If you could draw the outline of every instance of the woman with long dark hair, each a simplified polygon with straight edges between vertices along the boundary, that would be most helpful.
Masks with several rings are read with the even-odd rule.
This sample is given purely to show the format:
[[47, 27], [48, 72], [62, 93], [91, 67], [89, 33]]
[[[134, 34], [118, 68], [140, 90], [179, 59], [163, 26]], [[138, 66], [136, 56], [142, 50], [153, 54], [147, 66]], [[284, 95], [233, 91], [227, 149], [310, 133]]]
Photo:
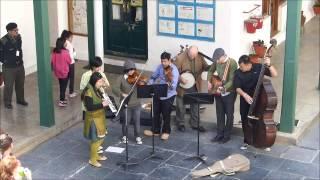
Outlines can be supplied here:
[[103, 77], [99, 72], [94, 72], [91, 76], [88, 84], [86, 88], [82, 91], [81, 98], [87, 111], [86, 111], [85, 115], [84, 132], [84, 136], [91, 141], [90, 146], [90, 157], [89, 164], [95, 167], [101, 167], [101, 164], [97, 161], [102, 161], [107, 159], [107, 157], [98, 155], [98, 151], [104, 140], [106, 132], [105, 112], [105, 108], [109, 105], [107, 101], [103, 99], [102, 93], [98, 90], [104, 86], [104, 82]]
[[56, 46], [53, 51], [51, 57], [51, 62], [52, 68], [56, 77], [57, 77], [59, 81], [60, 91], [60, 97], [58, 105], [61, 107], [65, 107], [67, 104], [67, 102], [65, 98], [65, 92], [67, 87], [68, 81], [69, 66], [71, 62], [71, 57], [70, 59], [69, 53], [66, 49], [66, 44], [64, 39], [60, 38], [58, 38], [56, 42]]

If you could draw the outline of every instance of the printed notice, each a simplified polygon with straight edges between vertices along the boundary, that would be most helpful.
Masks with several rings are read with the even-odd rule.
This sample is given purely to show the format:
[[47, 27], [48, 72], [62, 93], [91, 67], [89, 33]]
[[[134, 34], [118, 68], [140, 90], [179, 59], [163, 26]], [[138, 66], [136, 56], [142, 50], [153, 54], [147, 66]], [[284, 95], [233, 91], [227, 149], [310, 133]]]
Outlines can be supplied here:
[[194, 6], [190, 6], [180, 5], [178, 7], [178, 18], [185, 19], [194, 19]]
[[196, 9], [197, 20], [208, 21], [213, 21], [214, 19], [213, 12], [213, 8], [205, 7], [199, 7], [199, 5]]
[[213, 26], [212, 24], [203, 24], [199, 23], [198, 25], [197, 23], [197, 36], [200, 37], [213, 38], [214, 31]]
[[195, 26], [194, 23], [186, 22], [179, 22], [178, 25], [178, 34], [180, 35], [195, 36], [194, 31]]
[[164, 33], [175, 34], [175, 21], [171, 20], [159, 20], [159, 31], [160, 33]]
[[195, 0], [178, 0], [178, 2], [191, 3], [195, 2], [193, 1]]
[[207, 4], [212, 5], [213, 4], [213, 0], [196, 0], [196, 3]]
[[174, 18], [175, 16], [175, 5], [173, 4], [159, 4], [159, 17], [165, 17]]

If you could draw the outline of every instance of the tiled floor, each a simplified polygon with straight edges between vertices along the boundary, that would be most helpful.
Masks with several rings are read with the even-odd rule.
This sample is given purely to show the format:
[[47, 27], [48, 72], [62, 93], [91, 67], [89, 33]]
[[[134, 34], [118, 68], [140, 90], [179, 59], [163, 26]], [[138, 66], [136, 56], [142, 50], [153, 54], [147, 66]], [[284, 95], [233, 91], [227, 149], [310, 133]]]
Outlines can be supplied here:
[[[31, 152], [23, 155], [20, 158], [24, 166], [31, 168], [35, 179], [73, 179], [77, 180], [106, 179], [150, 179], [154, 180], [159, 179], [191, 179], [190, 173], [192, 170], [205, 168], [206, 166], [197, 160], [185, 160], [195, 155], [197, 151], [197, 140], [196, 131], [190, 130], [184, 133], [173, 130], [172, 135], [168, 141], [163, 141], [156, 137], [155, 140], [155, 154], [163, 159], [148, 159], [144, 160], [152, 151], [152, 138], [148, 137], [143, 138], [143, 145], [136, 145], [131, 133], [129, 143], [129, 162], [137, 162], [140, 164], [133, 166], [129, 166], [127, 171], [116, 163], [125, 161], [125, 150], [122, 154], [112, 153], [104, 153], [109, 159], [102, 162], [102, 168], [94, 168], [88, 164], [89, 152], [89, 143], [82, 135], [82, 122], [76, 126], [42, 144]], [[207, 162], [210, 165], [217, 161], [226, 158], [229, 154], [239, 153], [249, 158], [251, 165], [251, 169], [246, 172], [242, 172], [230, 177], [219, 175], [217, 179], [288, 179], [319, 178], [319, 149], [315, 149], [293, 146], [288, 146], [285, 148], [280, 144], [273, 145], [271, 152], [256, 149], [251, 147], [244, 151], [239, 149], [242, 139], [240, 136], [232, 136], [232, 140], [224, 144], [211, 143], [210, 140], [216, 132], [212, 131], [211, 132], [201, 133], [200, 152], [208, 157]], [[121, 132], [121, 125], [117, 122], [108, 122], [110, 131], [105, 140], [104, 147], [112, 146], [121, 147], [126, 147], [120, 142]], [[132, 133], [133, 130], [131, 126], [128, 130]], [[145, 129], [150, 127], [142, 127]]]

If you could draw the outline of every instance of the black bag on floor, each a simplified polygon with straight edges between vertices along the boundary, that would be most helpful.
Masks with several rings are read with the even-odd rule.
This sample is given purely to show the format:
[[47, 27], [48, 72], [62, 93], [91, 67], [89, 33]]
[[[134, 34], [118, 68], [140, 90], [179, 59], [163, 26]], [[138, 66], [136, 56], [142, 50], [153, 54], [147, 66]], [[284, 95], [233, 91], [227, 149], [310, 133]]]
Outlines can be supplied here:
[[[115, 116], [115, 114], [113, 113], [109, 107], [107, 107], [106, 112], [106, 118], [114, 118]], [[115, 107], [117, 110], [118, 108], [118, 107], [113, 96], [109, 96], [109, 97], [111, 101]]]
[[[140, 125], [145, 126], [151, 126], [152, 124], [151, 118], [151, 114], [150, 109], [147, 109], [141, 108], [140, 117]], [[122, 116], [120, 115], [120, 121], [121, 125], [124, 120], [125, 120], [123, 114]], [[130, 121], [130, 125], [134, 124], [132, 123], [134, 122]], [[124, 112], [121, 112], [119, 113], [121, 114], [122, 113]]]

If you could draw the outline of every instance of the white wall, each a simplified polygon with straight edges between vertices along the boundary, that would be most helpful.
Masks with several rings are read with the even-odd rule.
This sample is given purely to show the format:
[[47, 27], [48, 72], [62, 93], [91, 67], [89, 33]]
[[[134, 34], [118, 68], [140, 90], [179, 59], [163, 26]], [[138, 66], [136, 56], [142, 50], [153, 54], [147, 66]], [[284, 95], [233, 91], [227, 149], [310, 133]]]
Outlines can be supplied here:
[[[249, 16], [256, 15], [261, 15], [261, 7], [251, 13], [244, 13], [242, 12], [252, 10], [255, 4], [262, 4], [262, 0], [227, 0], [216, 0], [216, 13], [215, 42], [202, 41], [162, 36], [157, 36], [157, 13], [156, 9], [157, 5], [157, 0], [149, 0], [147, 12], [148, 14], [148, 54], [149, 58], [146, 64], [146, 70], [153, 70], [156, 64], [160, 63], [159, 57], [162, 51], [169, 51], [173, 56], [177, 54], [180, 48], [179, 45], [197, 45], [200, 51], [211, 57], [215, 48], [220, 47], [224, 48], [227, 54], [231, 57], [237, 60], [242, 54], [249, 54], [252, 41], [260, 39], [265, 41], [267, 45], [269, 45], [271, 25], [271, 20], [270, 16], [264, 17], [263, 28], [256, 31], [256, 33], [252, 34], [247, 33], [243, 23]], [[77, 59], [88, 60], [88, 52], [87, 37], [75, 36], [74, 39], [74, 45], [77, 52]], [[62, 0], [58, 0], [58, 10], [59, 18], [58, 22], [59, 32], [68, 27], [67, 8], [67, 1]], [[285, 2], [279, 10], [279, 27], [281, 32], [274, 36], [280, 44], [285, 38], [286, 9], [287, 7]], [[313, 0], [303, 0], [302, 5], [302, 9], [308, 21], [314, 16], [312, 8]], [[116, 60], [109, 58], [105, 58], [105, 63], [115, 65], [122, 65], [123, 61]], [[103, 39], [103, 34], [96, 34], [96, 39]], [[138, 64], [141, 69], [143, 64]]]
[[0, 32], [2, 38], [7, 32], [5, 28], [8, 22], [15, 22], [18, 24], [19, 32], [22, 37], [22, 43], [23, 57], [26, 74], [29, 74], [36, 71], [37, 67], [36, 66], [36, 52], [35, 35], [33, 5], [33, 1], [19, 1], [1, 0], [0, 3], [1, 4], [0, 9], [0, 16], [1, 22], [0, 26], [1, 28]]
[[[279, 31], [280, 31], [275, 37], [278, 41], [279, 44], [285, 40], [286, 33], [286, 29], [287, 11], [287, 4], [285, 1], [279, 9], [279, 25], [278, 23]], [[313, 9], [314, 0], [303, 0], [302, 3], [301, 10], [304, 11], [304, 16], [306, 16], [306, 23], [313, 17], [315, 16]]]
[[[67, 0], [50, 0], [48, 4], [49, 8], [49, 18], [50, 38], [50, 44], [53, 48], [55, 45], [56, 39], [60, 36], [62, 31], [65, 29], [69, 30], [68, 21], [68, 4]], [[74, 47], [77, 53], [76, 58], [82, 60], [88, 60], [88, 48], [87, 37], [74, 35], [73, 41]]]
[[58, 19], [58, 6], [57, 1], [50, 0], [52, 1], [48, 1], [48, 10], [49, 22], [50, 44], [51, 47], [55, 47], [55, 43], [57, 38], [59, 35], [59, 31], [58, 24], [59, 26]]

